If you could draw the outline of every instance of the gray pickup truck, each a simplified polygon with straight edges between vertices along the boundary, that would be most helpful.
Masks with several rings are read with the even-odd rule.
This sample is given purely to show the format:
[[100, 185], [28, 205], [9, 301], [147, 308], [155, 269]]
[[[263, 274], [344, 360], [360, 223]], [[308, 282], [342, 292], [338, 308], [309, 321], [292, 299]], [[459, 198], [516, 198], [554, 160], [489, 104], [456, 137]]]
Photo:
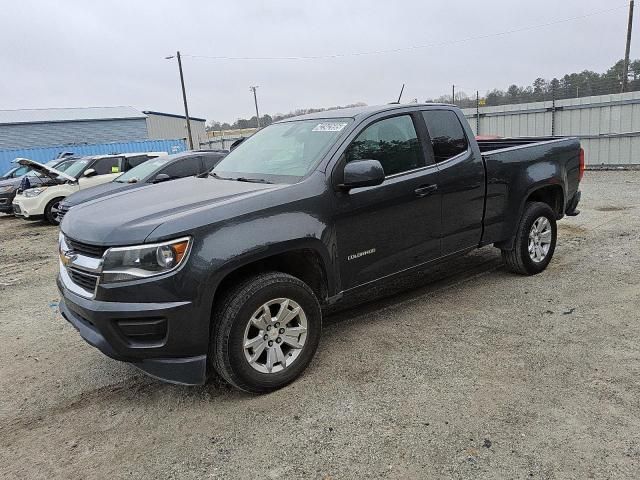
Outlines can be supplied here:
[[153, 376], [174, 383], [201, 384], [213, 369], [235, 387], [260, 394], [285, 386], [301, 374], [313, 357], [320, 340], [323, 307], [333, 305], [399, 273], [428, 266], [490, 244], [501, 249], [507, 269], [526, 276], [542, 272], [551, 260], [556, 244], [556, 221], [566, 215], [576, 215], [585, 158], [576, 138], [502, 139], [477, 142], [460, 109], [445, 104], [412, 104], [328, 111], [281, 121], [259, 131], [222, 160], [209, 174], [148, 186], [86, 202], [70, 210], [61, 224], [59, 289], [61, 293], [60, 311], [86, 341], [114, 359], [130, 362]]

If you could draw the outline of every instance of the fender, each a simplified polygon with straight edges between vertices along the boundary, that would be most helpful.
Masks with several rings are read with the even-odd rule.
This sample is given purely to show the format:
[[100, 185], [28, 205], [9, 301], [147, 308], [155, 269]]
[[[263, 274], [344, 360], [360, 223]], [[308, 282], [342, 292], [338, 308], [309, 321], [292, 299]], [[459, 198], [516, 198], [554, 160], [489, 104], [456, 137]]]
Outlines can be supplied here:
[[[220, 284], [229, 274], [250, 264], [281, 254], [304, 249], [311, 250], [317, 254], [325, 274], [327, 293], [331, 296], [336, 290], [336, 280], [337, 272], [331, 253], [334, 241], [327, 224], [316, 217], [300, 212], [295, 213], [284, 213], [269, 217], [255, 217], [250, 220], [224, 227], [207, 236], [200, 247], [207, 252], [213, 252], [214, 263], [207, 265], [207, 274], [203, 294], [209, 296], [211, 303]], [[256, 242], [256, 231], [261, 235], [260, 242]]]
[[507, 222], [509, 229], [507, 239], [502, 242], [497, 242], [495, 246], [508, 250], [512, 249], [520, 219], [522, 217], [527, 200], [537, 191], [550, 186], [558, 186], [562, 189], [561, 212], [564, 212], [566, 201], [566, 197], [565, 186], [561, 179], [555, 176], [548, 179], [542, 180], [536, 183], [526, 190], [520, 200], [516, 216]]

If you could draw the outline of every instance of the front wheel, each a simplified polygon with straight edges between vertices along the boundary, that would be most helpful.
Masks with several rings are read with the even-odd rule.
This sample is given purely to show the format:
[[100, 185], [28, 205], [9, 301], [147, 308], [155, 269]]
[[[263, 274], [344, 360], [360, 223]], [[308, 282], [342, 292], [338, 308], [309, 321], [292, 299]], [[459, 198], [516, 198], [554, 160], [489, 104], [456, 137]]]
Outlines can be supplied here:
[[64, 197], [58, 197], [60, 198], [55, 198], [47, 203], [44, 210], [44, 214], [45, 218], [50, 224], [55, 225], [59, 225], [58, 213], [59, 215], [59, 206]]
[[237, 388], [252, 393], [264, 393], [281, 388], [296, 379], [305, 369], [313, 357], [320, 339], [322, 324], [320, 307], [316, 296], [306, 284], [293, 276], [278, 272], [270, 272], [252, 276], [226, 293], [214, 310], [210, 358], [214, 369], [228, 382]]
[[551, 260], [555, 250], [557, 235], [557, 229], [555, 213], [547, 203], [537, 202], [527, 203], [518, 227], [513, 249], [509, 250], [502, 250], [502, 257], [505, 264], [510, 271], [524, 275], [532, 275], [537, 274], [545, 270]]

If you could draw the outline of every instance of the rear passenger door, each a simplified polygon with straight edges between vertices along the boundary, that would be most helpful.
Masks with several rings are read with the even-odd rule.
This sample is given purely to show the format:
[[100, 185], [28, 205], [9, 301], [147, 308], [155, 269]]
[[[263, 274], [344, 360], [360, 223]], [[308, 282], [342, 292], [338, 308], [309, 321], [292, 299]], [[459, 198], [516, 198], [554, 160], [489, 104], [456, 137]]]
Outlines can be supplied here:
[[446, 255], [477, 246], [481, 240], [485, 192], [485, 173], [479, 149], [473, 149], [468, 137], [472, 134], [464, 119], [459, 118], [456, 112], [445, 107], [426, 110], [421, 112], [427, 128], [428, 142], [433, 151], [433, 156], [439, 171], [439, 192], [442, 198], [442, 254]]
[[341, 289], [347, 290], [440, 257], [440, 222], [441, 208], [440, 197], [437, 192], [438, 172], [431, 159], [427, 160], [423, 142], [417, 132], [423, 127], [419, 114], [404, 113], [370, 122], [356, 135], [344, 152], [333, 173], [333, 184], [341, 184], [344, 165], [351, 161], [371, 159], [377, 160], [382, 164], [386, 178], [381, 185], [351, 189], [347, 192], [337, 191], [335, 195], [336, 209], [335, 223], [337, 238], [337, 252], [340, 271]]

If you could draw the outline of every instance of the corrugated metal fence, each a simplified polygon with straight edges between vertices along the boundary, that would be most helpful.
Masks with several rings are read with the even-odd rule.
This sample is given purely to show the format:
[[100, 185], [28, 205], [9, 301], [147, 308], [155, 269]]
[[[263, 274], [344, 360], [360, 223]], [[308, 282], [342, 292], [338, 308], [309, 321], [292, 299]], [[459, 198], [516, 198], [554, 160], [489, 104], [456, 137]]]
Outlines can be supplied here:
[[92, 155], [126, 153], [145, 152], [149, 151], [158, 152], [176, 153], [186, 150], [186, 145], [184, 139], [178, 139], [174, 140], [150, 140], [130, 142], [124, 142], [84, 145], [71, 145], [11, 150], [0, 150], [0, 174], [4, 173], [12, 167], [11, 161], [18, 157], [27, 158], [44, 163], [55, 158], [62, 152], [72, 152], [78, 155]]
[[530, 136], [547, 136], [551, 135], [579, 137], [585, 150], [585, 160], [588, 165], [625, 165], [640, 164], [640, 92], [587, 97], [553, 101], [485, 107], [463, 110], [475, 133], [482, 135], [497, 135], [505, 137]]

